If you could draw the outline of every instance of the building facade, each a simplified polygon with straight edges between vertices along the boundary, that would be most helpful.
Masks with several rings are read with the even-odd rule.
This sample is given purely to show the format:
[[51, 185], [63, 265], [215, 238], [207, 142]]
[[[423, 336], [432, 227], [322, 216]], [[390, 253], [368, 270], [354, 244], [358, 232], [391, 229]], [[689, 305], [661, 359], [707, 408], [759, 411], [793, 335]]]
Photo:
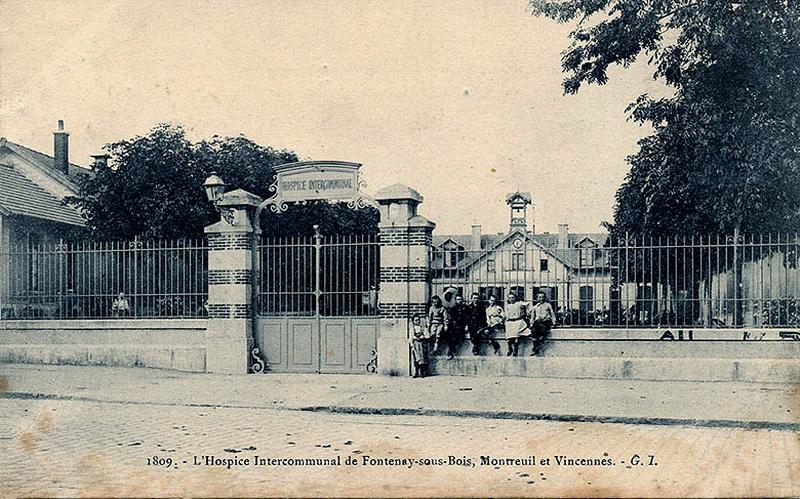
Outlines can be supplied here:
[[509, 208], [509, 230], [505, 233], [483, 234], [481, 225], [473, 225], [471, 234], [442, 235], [434, 233], [432, 255], [433, 293], [442, 296], [447, 303], [457, 294], [467, 296], [477, 291], [484, 300], [493, 295], [502, 303], [511, 291], [524, 300], [530, 300], [541, 290], [553, 304], [565, 322], [595, 317], [608, 311], [612, 298], [612, 264], [601, 249], [608, 239], [606, 233], [570, 233], [568, 224], [560, 224], [556, 234], [536, 232], [532, 219], [533, 201], [529, 192], [515, 192], [507, 196], [506, 201]]

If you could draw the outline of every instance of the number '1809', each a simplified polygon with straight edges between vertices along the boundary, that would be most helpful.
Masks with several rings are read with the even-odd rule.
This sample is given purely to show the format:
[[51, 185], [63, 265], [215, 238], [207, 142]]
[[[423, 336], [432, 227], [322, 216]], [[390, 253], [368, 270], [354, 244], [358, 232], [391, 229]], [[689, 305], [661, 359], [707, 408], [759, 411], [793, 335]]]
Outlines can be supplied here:
[[147, 464], [154, 466], [161, 466], [168, 467], [172, 466], [173, 462], [172, 458], [164, 458], [157, 456], [147, 457]]

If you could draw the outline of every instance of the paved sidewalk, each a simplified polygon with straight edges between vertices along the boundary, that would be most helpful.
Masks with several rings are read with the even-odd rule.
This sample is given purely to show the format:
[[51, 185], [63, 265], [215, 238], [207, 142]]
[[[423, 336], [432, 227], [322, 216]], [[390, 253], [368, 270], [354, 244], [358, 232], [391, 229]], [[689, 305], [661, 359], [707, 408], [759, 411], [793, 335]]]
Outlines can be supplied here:
[[260, 375], [228, 375], [198, 374], [140, 368], [125, 368], [0, 364], [0, 398], [36, 398], [71, 399], [107, 402], [304, 410], [308, 411], [386, 414], [458, 415], [497, 418], [691, 425], [800, 430], [800, 396], [797, 385], [740, 383], [658, 382], [650, 381], [540, 379], [504, 377], [454, 377], [440, 376], [423, 379], [369, 375], [274, 374]]

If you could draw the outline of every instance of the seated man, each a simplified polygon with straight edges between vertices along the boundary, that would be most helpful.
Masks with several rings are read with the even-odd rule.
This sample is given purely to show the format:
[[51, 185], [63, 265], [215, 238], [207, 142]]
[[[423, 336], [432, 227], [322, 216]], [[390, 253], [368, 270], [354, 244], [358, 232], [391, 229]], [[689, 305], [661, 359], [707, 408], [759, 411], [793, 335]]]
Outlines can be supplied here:
[[472, 351], [474, 355], [480, 355], [480, 347], [482, 343], [489, 341], [493, 346], [495, 353], [498, 353], [500, 348], [499, 344], [494, 338], [494, 331], [487, 323], [487, 310], [481, 302], [479, 293], [473, 293], [471, 296], [471, 301], [467, 308], [467, 331], [473, 346]]
[[453, 359], [457, 352], [459, 344], [464, 340], [466, 329], [467, 331], [469, 320], [469, 310], [461, 295], [457, 295], [455, 299], [455, 303], [449, 310], [451, 323], [447, 337], [448, 353], [448, 359]]
[[537, 355], [548, 336], [555, 322], [555, 314], [551, 305], [547, 301], [545, 293], [540, 290], [536, 296], [536, 303], [533, 305], [531, 313], [531, 325], [533, 345], [531, 356]]

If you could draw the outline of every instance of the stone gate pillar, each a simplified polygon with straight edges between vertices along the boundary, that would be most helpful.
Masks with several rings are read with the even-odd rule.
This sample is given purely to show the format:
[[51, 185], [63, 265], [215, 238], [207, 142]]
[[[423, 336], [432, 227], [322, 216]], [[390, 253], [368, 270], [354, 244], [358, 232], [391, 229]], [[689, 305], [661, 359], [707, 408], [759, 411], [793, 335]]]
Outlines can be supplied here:
[[375, 196], [380, 210], [379, 238], [380, 242], [380, 336], [378, 342], [378, 365], [380, 374], [410, 375], [410, 349], [409, 344], [411, 319], [416, 312], [424, 315], [430, 292], [430, 276], [429, 249], [435, 224], [417, 213], [417, 208], [424, 198], [417, 191], [401, 184], [395, 184], [380, 190]]
[[250, 352], [253, 346], [252, 327], [254, 298], [252, 294], [253, 246], [255, 231], [252, 222], [255, 209], [261, 201], [259, 197], [240, 189], [226, 193], [218, 205], [223, 219], [205, 228], [208, 240], [208, 309], [209, 315], [206, 332], [206, 371], [215, 373], [244, 374], [248, 372]]

